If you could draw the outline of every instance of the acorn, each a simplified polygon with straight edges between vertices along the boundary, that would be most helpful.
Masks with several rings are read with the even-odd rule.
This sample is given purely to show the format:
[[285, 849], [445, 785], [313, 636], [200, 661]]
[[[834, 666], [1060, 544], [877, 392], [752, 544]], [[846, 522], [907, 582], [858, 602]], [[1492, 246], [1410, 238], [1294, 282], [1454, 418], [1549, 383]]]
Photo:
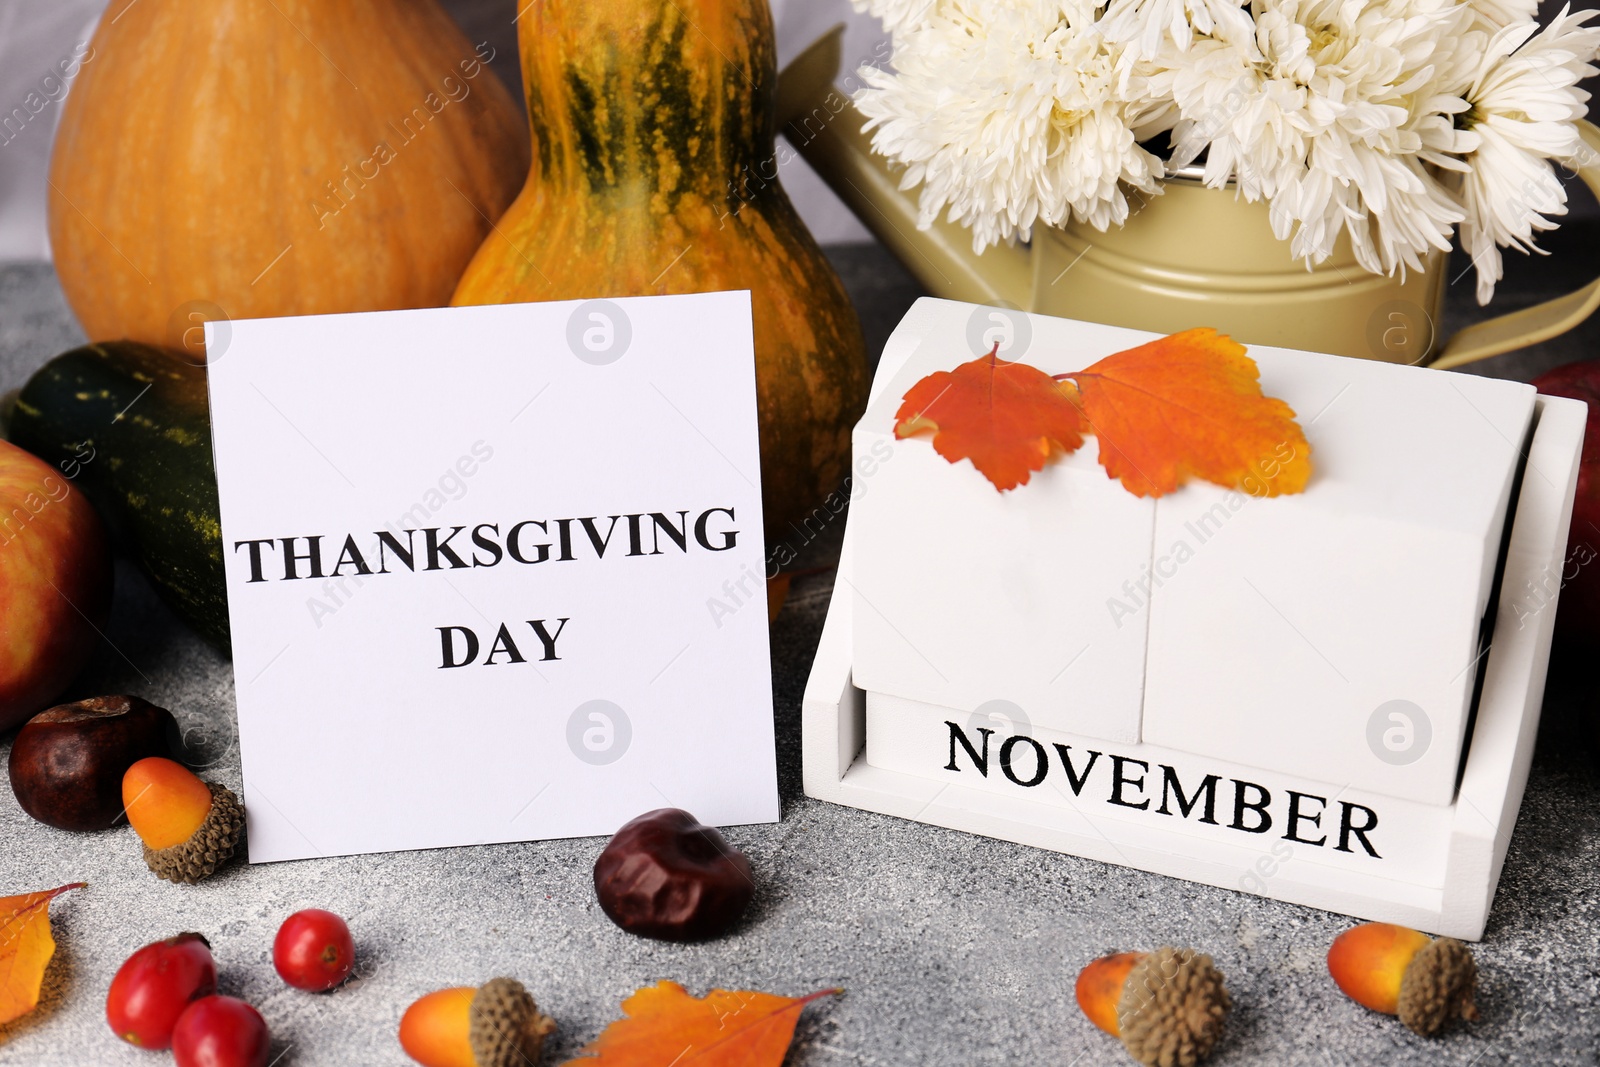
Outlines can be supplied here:
[[227, 788], [204, 782], [180, 764], [162, 757], [150, 757], [132, 764], [123, 777], [122, 792], [128, 818], [144, 845], [144, 856], [149, 869], [161, 879], [190, 885], [209, 876], [233, 855], [245, 825], [244, 809], [234, 794]]
[[1420, 1036], [1434, 1036], [1454, 1019], [1473, 1020], [1479, 1016], [1474, 1001], [1477, 977], [1476, 962], [1466, 945], [1450, 937], [1434, 939], [1421, 932], [1398, 925], [1374, 922], [1357, 926], [1336, 937], [1328, 953], [1329, 973], [1347, 996], [1371, 1010], [1398, 1016], [1402, 1023]]
[[1192, 1067], [1210, 1055], [1220, 1037], [1232, 1003], [1221, 976], [1209, 956], [1187, 949], [1163, 947], [1151, 953], [1131, 952], [1112, 954], [1093, 961], [1081, 971], [1074, 990], [1080, 1007], [1093, 1024], [1121, 1040], [1129, 1055], [1146, 1067]]
[[406, 1054], [424, 1067], [521, 1067], [538, 1062], [545, 1038], [557, 1028], [554, 1021], [540, 1012], [533, 998], [519, 981], [498, 977], [475, 989], [471, 987], [446, 988], [424, 996], [409, 1007], [400, 1022], [399, 1039]]

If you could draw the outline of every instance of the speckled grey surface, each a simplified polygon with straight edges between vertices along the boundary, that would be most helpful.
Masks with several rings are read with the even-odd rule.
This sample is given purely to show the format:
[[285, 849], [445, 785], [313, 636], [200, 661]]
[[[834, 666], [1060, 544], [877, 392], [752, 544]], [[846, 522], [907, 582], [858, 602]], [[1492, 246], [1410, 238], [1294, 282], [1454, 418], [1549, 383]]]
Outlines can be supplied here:
[[[1487, 936], [1480, 948], [1483, 1021], [1429, 1043], [1343, 999], [1324, 971], [1326, 945], [1349, 921], [1338, 916], [815, 802], [800, 792], [799, 702], [831, 588], [826, 572], [801, 579], [773, 631], [782, 822], [729, 831], [759, 872], [757, 905], [737, 933], [707, 946], [677, 947], [632, 938], [615, 929], [595, 906], [589, 874], [600, 840], [521, 844], [249, 867], [235, 864], [201, 887], [171, 887], [146, 873], [131, 830], [76, 836], [35, 825], [0, 788], [0, 894], [86, 879], [92, 887], [59, 900], [54, 911], [60, 946], [39, 1011], [0, 1031], [0, 1063], [38, 1067], [171, 1062], [118, 1044], [102, 1019], [103, 993], [122, 958], [142, 944], [190, 928], [211, 937], [225, 990], [255, 1002], [271, 1024], [279, 1067], [404, 1064], [394, 1029], [406, 1004], [431, 989], [508, 974], [523, 979], [561, 1026], [546, 1062], [561, 1063], [617, 1015], [617, 1001], [639, 985], [670, 977], [698, 993], [713, 986], [795, 993], [842, 985], [848, 993], [807, 1009], [788, 1063], [814, 1065], [1110, 1064], [1131, 1062], [1077, 1013], [1071, 987], [1080, 965], [1105, 951], [1178, 943], [1210, 951], [1226, 973], [1238, 1006], [1217, 1064], [1592, 1064], [1600, 1062], [1600, 779], [1589, 743], [1595, 718], [1592, 687], [1573, 681], [1551, 697], [1530, 784]], [[109, 641], [73, 695], [127, 690], [167, 705], [218, 758], [211, 775], [237, 789], [230, 665], [179, 625], [125, 564]], [[14, 387], [47, 357], [79, 340], [48, 267], [0, 266], [0, 389]], [[314, 905], [348, 917], [363, 957], [356, 980], [329, 996], [308, 996], [283, 987], [269, 965], [271, 938], [284, 915]], [[878, 249], [843, 249], [834, 253], [878, 346], [917, 290]], [[1594, 230], [1557, 236], [1557, 256], [1511, 278], [1501, 306], [1515, 306], [1599, 264]], [[1487, 369], [1519, 378], [1593, 351], [1600, 325]], [[837, 531], [808, 548], [812, 564], [830, 563]]]

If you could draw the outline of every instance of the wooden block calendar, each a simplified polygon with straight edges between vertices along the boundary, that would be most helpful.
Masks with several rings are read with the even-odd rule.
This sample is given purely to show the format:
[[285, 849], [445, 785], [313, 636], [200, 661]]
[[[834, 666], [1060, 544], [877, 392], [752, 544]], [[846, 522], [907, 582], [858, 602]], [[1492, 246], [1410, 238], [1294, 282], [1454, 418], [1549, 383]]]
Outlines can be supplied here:
[[[893, 416], [906, 389], [927, 374], [972, 358], [963, 339], [984, 307], [925, 298], [890, 338], [855, 443], [858, 461], [846, 551], [805, 703], [805, 788], [825, 799], [1455, 936], [1480, 937], [1527, 773], [1554, 619], [1553, 600], [1531, 613], [1518, 606], [1521, 589], [1561, 570], [1585, 417], [1583, 404], [1537, 395], [1525, 384], [1251, 345], [1265, 392], [1293, 406], [1311, 447], [1315, 474], [1304, 495], [1271, 498], [1195, 483], [1157, 500], [1135, 498], [1103, 474], [1093, 443], [1045, 468], [1024, 491], [1000, 494], [966, 464], [950, 465], [921, 440], [894, 440]], [[1027, 314], [1028, 351], [1002, 353], [1056, 374], [1153, 338], [1126, 329]]]

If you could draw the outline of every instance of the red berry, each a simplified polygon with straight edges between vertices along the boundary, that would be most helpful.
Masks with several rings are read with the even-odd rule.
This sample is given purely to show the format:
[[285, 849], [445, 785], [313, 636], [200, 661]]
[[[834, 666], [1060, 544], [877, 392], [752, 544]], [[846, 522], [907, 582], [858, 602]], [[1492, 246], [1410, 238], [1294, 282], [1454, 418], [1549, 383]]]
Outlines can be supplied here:
[[267, 1067], [271, 1035], [264, 1020], [257, 1010], [243, 1001], [228, 996], [209, 996], [195, 1002], [181, 1016], [173, 1033], [172, 1049], [177, 1067]]
[[144, 1049], [163, 1050], [170, 1047], [175, 1023], [191, 1002], [214, 994], [216, 987], [216, 970], [208, 941], [197, 933], [186, 933], [139, 949], [125, 962], [114, 977], [107, 996], [106, 1013], [109, 1025], [122, 1040]]
[[345, 981], [353, 968], [355, 955], [354, 945], [348, 926], [338, 915], [319, 909], [307, 909], [291, 915], [282, 925], [275, 938], [273, 956], [275, 967], [281, 978], [292, 987], [311, 992], [325, 992]]

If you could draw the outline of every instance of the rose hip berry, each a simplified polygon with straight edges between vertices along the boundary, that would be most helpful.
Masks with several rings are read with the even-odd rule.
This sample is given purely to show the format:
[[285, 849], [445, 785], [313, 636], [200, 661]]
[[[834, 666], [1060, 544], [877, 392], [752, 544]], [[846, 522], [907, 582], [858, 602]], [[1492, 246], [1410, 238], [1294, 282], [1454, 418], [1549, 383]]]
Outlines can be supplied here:
[[197, 933], [182, 933], [170, 939], [143, 947], [127, 959], [113, 979], [107, 996], [106, 1013], [109, 1025], [122, 1040], [141, 1048], [161, 1051], [170, 1047], [175, 1023], [193, 1001], [215, 994], [217, 975], [208, 941]]
[[321, 909], [306, 909], [291, 915], [282, 925], [276, 936], [273, 951], [274, 965], [281, 978], [291, 987], [310, 992], [323, 992], [333, 989], [347, 978], [353, 968], [355, 956], [354, 944], [347, 924], [336, 914]]
[[173, 1033], [172, 1049], [177, 1067], [267, 1067], [270, 1047], [270, 1033], [264, 1020], [257, 1010], [243, 1001], [231, 997], [214, 995], [195, 1001], [181, 1016]]

